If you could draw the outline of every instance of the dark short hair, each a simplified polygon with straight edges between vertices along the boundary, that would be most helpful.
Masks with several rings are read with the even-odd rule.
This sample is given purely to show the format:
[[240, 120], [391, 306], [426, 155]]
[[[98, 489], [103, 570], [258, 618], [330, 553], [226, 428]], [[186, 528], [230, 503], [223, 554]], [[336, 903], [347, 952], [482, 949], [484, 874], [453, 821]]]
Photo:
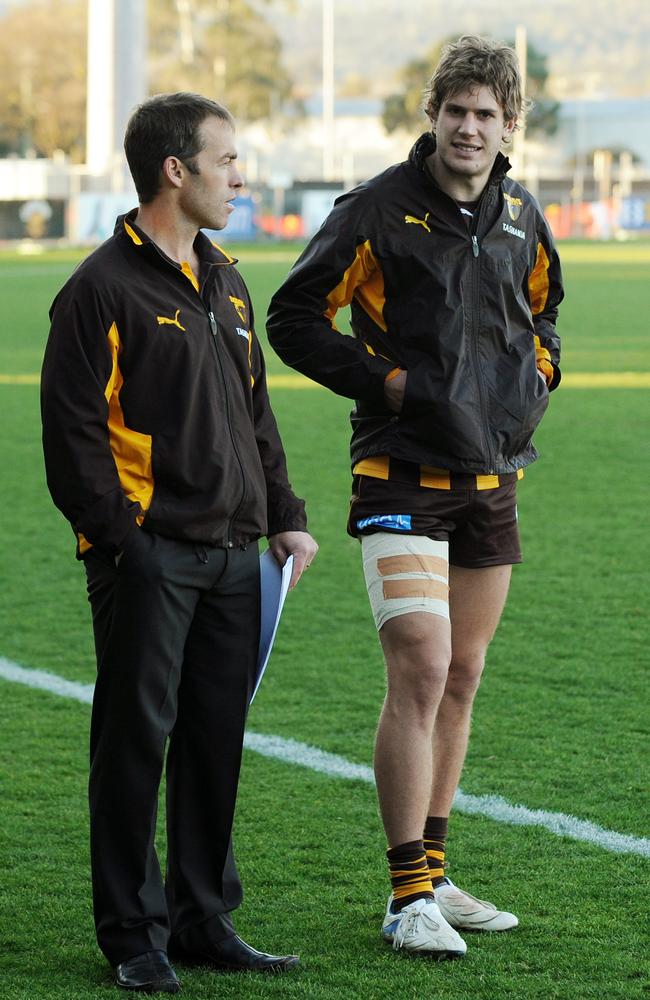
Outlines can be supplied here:
[[125, 154], [141, 205], [151, 202], [160, 190], [162, 164], [168, 156], [177, 156], [193, 171], [193, 161], [204, 146], [201, 127], [206, 118], [215, 117], [226, 122], [234, 128], [234, 119], [226, 107], [210, 99], [194, 93], [179, 92], [156, 95], [138, 106], [132, 114], [127, 125], [124, 143]]
[[465, 35], [444, 47], [441, 59], [430, 81], [425, 95], [424, 110], [432, 121], [436, 119], [442, 105], [448, 98], [477, 85], [488, 87], [494, 94], [503, 111], [506, 121], [523, 116], [531, 104], [524, 96], [521, 77], [516, 53], [513, 48], [497, 41], [478, 36]]

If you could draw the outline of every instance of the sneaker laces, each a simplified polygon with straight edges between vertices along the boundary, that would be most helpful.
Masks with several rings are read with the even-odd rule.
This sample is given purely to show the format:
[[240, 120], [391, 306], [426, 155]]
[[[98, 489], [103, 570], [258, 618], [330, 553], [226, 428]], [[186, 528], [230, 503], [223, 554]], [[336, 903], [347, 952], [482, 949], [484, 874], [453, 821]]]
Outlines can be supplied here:
[[[401, 919], [396, 929], [393, 940], [393, 948], [397, 950], [402, 946], [407, 938], [416, 934], [418, 930], [418, 923], [425, 915], [421, 912], [426, 904], [425, 901], [417, 901], [405, 908]], [[434, 929], [438, 929], [437, 923], [430, 918], [428, 919]]]

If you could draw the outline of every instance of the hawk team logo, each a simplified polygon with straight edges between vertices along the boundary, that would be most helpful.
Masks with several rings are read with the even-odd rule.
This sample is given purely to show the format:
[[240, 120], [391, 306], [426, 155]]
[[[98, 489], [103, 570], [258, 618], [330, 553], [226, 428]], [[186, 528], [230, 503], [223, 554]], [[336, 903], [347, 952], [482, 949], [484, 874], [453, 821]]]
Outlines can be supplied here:
[[509, 215], [513, 222], [518, 219], [522, 209], [523, 204], [522, 199], [513, 197], [504, 192], [504, 198], [507, 204]]
[[405, 215], [404, 220], [407, 224], [412, 224], [421, 225], [427, 232], [431, 232], [429, 225], [427, 224], [427, 220], [429, 216], [429, 211], [425, 215], [424, 219], [419, 219], [411, 215]]
[[246, 323], [246, 306], [244, 302], [240, 299], [233, 296], [229, 296], [229, 299], [233, 305], [242, 323]]
[[185, 327], [182, 326], [179, 320], [180, 310], [181, 309], [177, 309], [174, 318], [170, 318], [163, 316], [157, 316], [156, 318], [159, 325], [170, 325], [175, 326], [181, 330], [181, 331], [186, 332]]

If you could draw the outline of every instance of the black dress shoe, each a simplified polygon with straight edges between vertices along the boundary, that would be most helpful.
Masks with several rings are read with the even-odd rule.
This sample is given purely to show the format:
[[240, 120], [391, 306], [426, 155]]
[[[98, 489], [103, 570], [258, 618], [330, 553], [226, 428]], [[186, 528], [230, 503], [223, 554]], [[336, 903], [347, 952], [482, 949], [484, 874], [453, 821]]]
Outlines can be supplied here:
[[287, 971], [299, 964], [299, 957], [295, 955], [278, 956], [261, 952], [253, 948], [235, 934], [197, 950], [174, 951], [187, 961], [205, 965], [220, 971], [247, 971], [279, 974]]
[[155, 950], [141, 954], [119, 964], [116, 968], [115, 982], [118, 986], [127, 990], [148, 993], [160, 992], [175, 993], [179, 992], [181, 985], [164, 951], [160, 950]]

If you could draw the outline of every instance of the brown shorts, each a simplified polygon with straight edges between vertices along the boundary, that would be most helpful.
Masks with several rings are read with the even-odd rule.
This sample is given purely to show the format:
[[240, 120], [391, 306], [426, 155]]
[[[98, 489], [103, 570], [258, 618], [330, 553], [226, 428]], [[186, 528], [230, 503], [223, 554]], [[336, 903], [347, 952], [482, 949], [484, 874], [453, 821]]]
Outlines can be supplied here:
[[516, 480], [492, 489], [481, 490], [461, 488], [442, 490], [365, 476], [355, 476], [347, 531], [354, 537], [379, 532], [391, 532], [423, 536], [449, 543], [449, 564], [469, 568], [516, 564], [522, 561], [517, 519]]

